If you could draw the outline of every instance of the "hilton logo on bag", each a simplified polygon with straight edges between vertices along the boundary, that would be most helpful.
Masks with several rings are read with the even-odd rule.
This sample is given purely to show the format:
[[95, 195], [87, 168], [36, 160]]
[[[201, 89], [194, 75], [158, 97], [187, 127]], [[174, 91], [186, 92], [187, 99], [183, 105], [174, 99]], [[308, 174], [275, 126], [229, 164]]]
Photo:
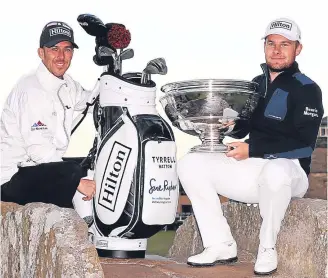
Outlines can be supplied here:
[[98, 204], [109, 210], [114, 211], [117, 199], [118, 194], [120, 190], [121, 184], [124, 174], [126, 166], [129, 156], [131, 152], [131, 148], [124, 145], [115, 141], [112, 148], [104, 173], [103, 179], [101, 183], [100, 196], [99, 194]]

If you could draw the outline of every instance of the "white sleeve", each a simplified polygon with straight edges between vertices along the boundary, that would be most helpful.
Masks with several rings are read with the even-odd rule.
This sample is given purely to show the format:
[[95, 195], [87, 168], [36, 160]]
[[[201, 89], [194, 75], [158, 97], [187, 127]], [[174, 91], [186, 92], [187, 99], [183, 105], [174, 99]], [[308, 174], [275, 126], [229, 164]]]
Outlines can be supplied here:
[[[86, 108], [86, 104], [88, 101], [91, 94], [91, 91], [88, 91], [83, 88], [78, 82], [74, 81], [75, 83], [76, 88], [77, 92], [76, 93], [76, 97], [74, 109], [75, 111], [79, 111], [81, 112]], [[93, 106], [90, 106], [88, 110], [88, 113], [92, 113], [93, 111]]]
[[62, 161], [62, 159], [56, 151], [56, 147], [53, 143], [54, 136], [52, 127], [50, 126], [55, 124], [51, 122], [52, 110], [43, 106], [34, 98], [38, 98], [31, 92], [25, 92], [19, 94], [16, 114], [18, 119], [18, 125], [21, 136], [25, 143], [26, 150], [29, 157], [37, 164], [51, 162]]

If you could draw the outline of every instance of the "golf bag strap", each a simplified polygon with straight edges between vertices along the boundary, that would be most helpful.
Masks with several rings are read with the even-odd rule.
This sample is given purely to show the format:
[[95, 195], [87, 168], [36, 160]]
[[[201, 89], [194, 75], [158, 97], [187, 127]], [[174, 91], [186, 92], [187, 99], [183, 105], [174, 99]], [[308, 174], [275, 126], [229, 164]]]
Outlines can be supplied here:
[[71, 132], [71, 136], [74, 133], [77, 128], [82, 122], [85, 118], [87, 114], [89, 107], [94, 105], [96, 100], [92, 103], [88, 103], [87, 101], [85, 110], [79, 115], [83, 115], [81, 119], [79, 121], [73, 128]]
[[[91, 92], [88, 99], [86, 103], [86, 107], [83, 112], [74, 119], [73, 124], [74, 125], [71, 132], [71, 136], [74, 133], [77, 128], [82, 122], [86, 116], [88, 111], [89, 107], [94, 105], [99, 97], [99, 92], [100, 84], [99, 80], [101, 79], [98, 79], [94, 88]], [[76, 119], [78, 118], [81, 117], [81, 119], [75, 124]], [[82, 114], [82, 118], [81, 116]]]
[[87, 169], [94, 170], [96, 153], [97, 153], [97, 137], [95, 137], [94, 141], [93, 146], [90, 150], [88, 154], [82, 161], [80, 164], [81, 167]]

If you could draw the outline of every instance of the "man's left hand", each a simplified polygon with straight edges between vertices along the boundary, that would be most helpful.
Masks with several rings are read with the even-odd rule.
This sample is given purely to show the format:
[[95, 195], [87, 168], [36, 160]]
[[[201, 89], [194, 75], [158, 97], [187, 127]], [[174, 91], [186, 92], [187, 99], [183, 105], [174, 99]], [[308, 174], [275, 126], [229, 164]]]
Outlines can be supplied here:
[[228, 144], [228, 147], [231, 149], [226, 154], [227, 157], [232, 157], [236, 159], [237, 160], [243, 160], [249, 158], [249, 144], [248, 144], [244, 142], [235, 142]]

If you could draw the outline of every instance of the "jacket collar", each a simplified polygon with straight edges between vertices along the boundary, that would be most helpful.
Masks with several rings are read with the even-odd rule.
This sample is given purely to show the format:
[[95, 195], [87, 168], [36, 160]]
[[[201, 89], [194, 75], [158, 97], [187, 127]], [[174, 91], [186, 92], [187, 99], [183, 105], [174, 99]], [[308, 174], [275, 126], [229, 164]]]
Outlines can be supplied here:
[[[286, 71], [281, 72], [280, 75], [283, 74], [288, 74], [292, 75], [298, 72], [300, 72], [298, 65], [298, 64], [295, 60], [294, 63], [288, 68], [284, 70]], [[262, 63], [261, 66], [263, 72], [267, 78], [268, 80], [270, 76], [268, 67], [266, 63]]]
[[55, 93], [57, 93], [60, 88], [63, 84], [67, 84], [67, 79], [66, 75], [64, 75], [63, 79], [61, 79], [55, 76], [51, 73], [49, 71], [43, 63], [41, 62], [36, 71], [36, 75], [40, 83], [45, 90], [45, 91], [49, 91]]

